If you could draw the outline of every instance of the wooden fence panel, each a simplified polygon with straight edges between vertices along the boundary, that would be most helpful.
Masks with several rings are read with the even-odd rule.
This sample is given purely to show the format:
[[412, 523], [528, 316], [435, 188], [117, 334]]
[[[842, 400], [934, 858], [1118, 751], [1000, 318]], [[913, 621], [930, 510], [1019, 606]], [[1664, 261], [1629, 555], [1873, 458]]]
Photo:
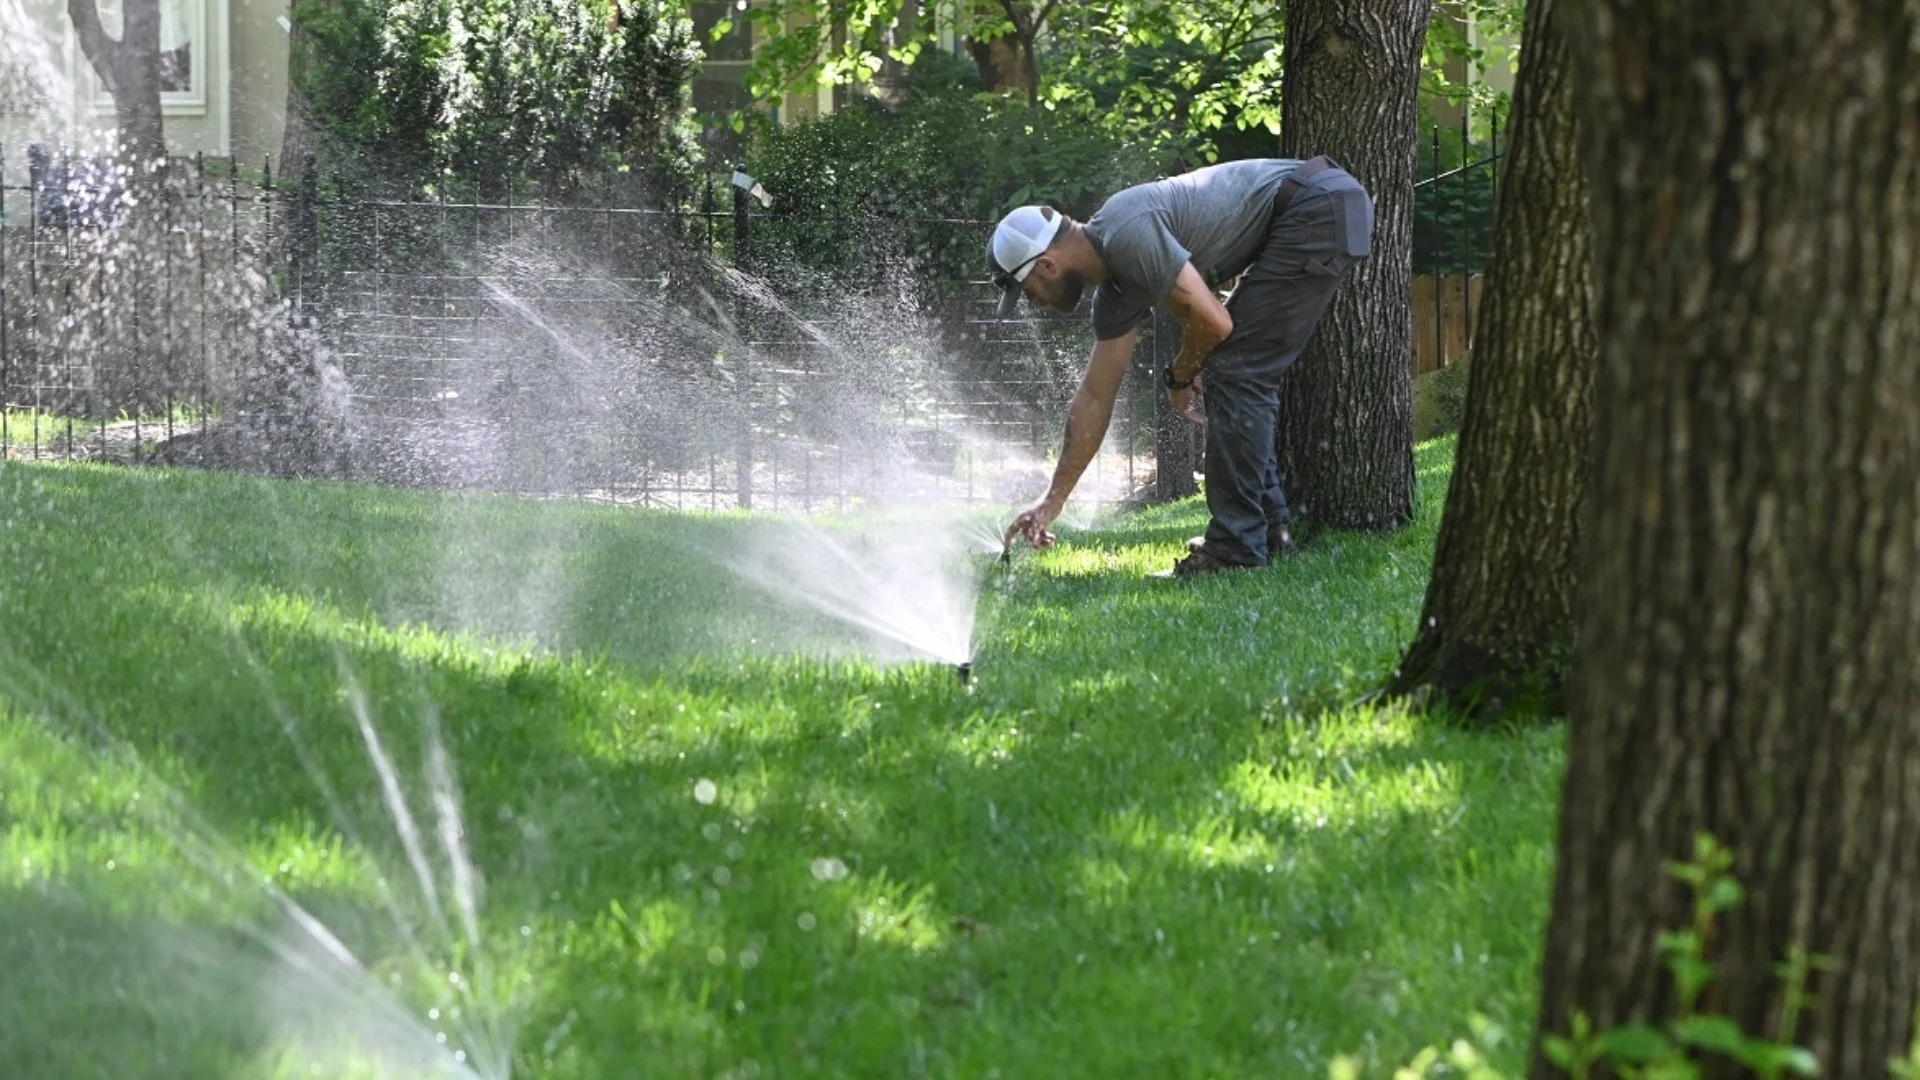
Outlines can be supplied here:
[[1482, 275], [1474, 275], [1470, 278], [1455, 274], [1436, 278], [1430, 275], [1416, 276], [1413, 283], [1414, 331], [1414, 374], [1418, 376], [1455, 363], [1461, 358], [1471, 340], [1471, 323], [1477, 320], [1482, 304]]

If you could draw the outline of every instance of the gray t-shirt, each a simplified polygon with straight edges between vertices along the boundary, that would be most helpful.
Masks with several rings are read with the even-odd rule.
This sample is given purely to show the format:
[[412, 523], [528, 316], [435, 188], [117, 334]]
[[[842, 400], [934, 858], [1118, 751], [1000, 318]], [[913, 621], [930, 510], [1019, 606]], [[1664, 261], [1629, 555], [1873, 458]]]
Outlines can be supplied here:
[[1111, 196], [1084, 226], [1109, 275], [1092, 296], [1092, 320], [1097, 339], [1121, 337], [1170, 294], [1183, 265], [1190, 261], [1211, 286], [1236, 277], [1253, 261], [1266, 235], [1279, 183], [1303, 163], [1295, 159], [1254, 159], [1218, 164], [1169, 178], [1127, 188]]

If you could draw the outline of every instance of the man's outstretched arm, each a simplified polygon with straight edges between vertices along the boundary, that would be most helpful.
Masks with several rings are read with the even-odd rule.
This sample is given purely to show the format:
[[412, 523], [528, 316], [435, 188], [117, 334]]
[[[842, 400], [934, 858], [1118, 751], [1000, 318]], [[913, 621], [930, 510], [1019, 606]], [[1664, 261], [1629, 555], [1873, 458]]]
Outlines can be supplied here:
[[1118, 391], [1124, 378], [1138, 333], [1132, 329], [1119, 337], [1095, 342], [1083, 379], [1070, 404], [1061, 456], [1046, 494], [1012, 523], [1003, 540], [1009, 545], [1016, 534], [1025, 535], [1031, 545], [1042, 548], [1052, 541], [1046, 526], [1057, 516], [1106, 437]]

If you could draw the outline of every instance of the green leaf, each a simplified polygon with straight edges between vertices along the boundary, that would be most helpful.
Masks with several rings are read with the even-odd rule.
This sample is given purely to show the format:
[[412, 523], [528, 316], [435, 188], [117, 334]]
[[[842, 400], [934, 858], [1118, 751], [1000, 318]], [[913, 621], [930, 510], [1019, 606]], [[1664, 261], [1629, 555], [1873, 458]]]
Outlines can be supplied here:
[[1731, 878], [1721, 878], [1714, 881], [1709, 888], [1706, 899], [1710, 908], [1717, 911], [1727, 910], [1738, 905], [1744, 897], [1744, 891], [1737, 881]]
[[1657, 948], [1664, 952], [1676, 953], [1688, 956], [1698, 955], [1700, 950], [1698, 937], [1691, 931], [1662, 931], [1656, 937]]
[[1606, 1055], [1628, 1062], [1649, 1063], [1671, 1055], [1674, 1048], [1666, 1035], [1655, 1027], [1642, 1024], [1630, 1024], [1613, 1029], [1601, 1035], [1596, 1042]]
[[1669, 965], [1683, 999], [1692, 1002], [1704, 988], [1712, 982], [1715, 972], [1714, 964], [1694, 957], [1677, 956], [1670, 959]]
[[1547, 1059], [1560, 1069], [1570, 1071], [1574, 1066], [1576, 1055], [1573, 1043], [1567, 1038], [1557, 1035], [1546, 1035], [1542, 1041], [1542, 1050]]
[[1707, 872], [1705, 868], [1697, 865], [1672, 861], [1666, 861], [1663, 866], [1671, 876], [1697, 887], [1704, 884]]
[[1685, 1044], [1733, 1056], [1749, 1042], [1737, 1023], [1728, 1018], [1715, 1016], [1691, 1016], [1676, 1022], [1673, 1031], [1674, 1037]]
[[1743, 1044], [1734, 1056], [1750, 1070], [1765, 1075], [1776, 1075], [1784, 1071], [1807, 1077], [1818, 1075], [1818, 1064], [1812, 1053], [1803, 1048], [1760, 1041], [1751, 1041]]

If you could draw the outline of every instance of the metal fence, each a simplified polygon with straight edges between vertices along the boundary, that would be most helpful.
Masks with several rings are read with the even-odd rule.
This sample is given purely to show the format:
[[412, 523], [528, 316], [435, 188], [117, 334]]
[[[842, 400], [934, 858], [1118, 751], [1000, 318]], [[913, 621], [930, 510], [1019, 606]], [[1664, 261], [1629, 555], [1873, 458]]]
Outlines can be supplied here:
[[[0, 185], [0, 443], [9, 456], [181, 462], [345, 476], [385, 483], [569, 495], [671, 507], [821, 509], [868, 501], [1006, 501], [1037, 496], [1084, 358], [1085, 332], [1073, 321], [1034, 315], [995, 320], [978, 259], [990, 222], [899, 219], [831, 222], [867, 256], [835, 271], [806, 270], [796, 250], [822, 222], [764, 207], [720, 177], [692, 211], [532, 205], [448, 193], [433, 201], [384, 199], [322, 183], [310, 166], [289, 176], [231, 161], [175, 161], [158, 214], [129, 213], [112, 176], [37, 154], [24, 182]], [[1191, 492], [1191, 465], [1161, 479], [1155, 470], [1160, 394], [1149, 377], [1135, 378], [1083, 488], [1095, 502]], [[1137, 362], [1150, 370], [1171, 342], [1151, 331]], [[298, 452], [256, 453], [260, 431], [276, 432]]]
[[[136, 460], [206, 433], [223, 403], [239, 400], [237, 358], [255, 354], [278, 329], [266, 299], [274, 237], [270, 186], [243, 183], [235, 161], [183, 161], [151, 188], [158, 197], [151, 213], [136, 213], [127, 179], [88, 163], [54, 159], [32, 152], [25, 183], [0, 183], [0, 451], [8, 456]], [[4, 150], [0, 148], [0, 178], [7, 176]]]
[[[0, 450], [10, 456], [177, 462], [428, 487], [471, 488], [680, 508], [843, 509], [860, 502], [1019, 502], [1041, 492], [1089, 346], [1082, 321], [1027, 311], [1000, 321], [980, 263], [990, 221], [810, 215], [767, 206], [720, 172], [691, 209], [538, 205], [445, 190], [432, 200], [387, 198], [322, 180], [310, 161], [290, 174], [229, 159], [175, 161], [142, 214], [127, 207], [125, 182], [86, 163], [35, 153], [24, 181], [0, 187]], [[1174, 497], [1193, 492], [1197, 431], [1169, 411], [1155, 374], [1178, 348], [1179, 330], [1163, 313], [1145, 330], [1105, 447], [1076, 494], [1080, 504]], [[1469, 308], [1491, 230], [1491, 202], [1472, 187], [1491, 183], [1498, 131], [1492, 153], [1477, 161], [1463, 129], [1458, 168], [1442, 169], [1437, 132], [1432, 170], [1416, 187], [1430, 221], [1458, 225], [1414, 237], [1443, 363], [1458, 354], [1445, 338], [1451, 296]]]
[[1433, 127], [1421, 162], [1425, 175], [1415, 183], [1416, 217], [1414, 239], [1414, 374], [1425, 374], [1461, 361], [1469, 351], [1485, 270], [1491, 259], [1502, 149], [1502, 116], [1497, 109], [1490, 114], [1485, 142], [1474, 139], [1469, 117], [1463, 114], [1457, 133]]

